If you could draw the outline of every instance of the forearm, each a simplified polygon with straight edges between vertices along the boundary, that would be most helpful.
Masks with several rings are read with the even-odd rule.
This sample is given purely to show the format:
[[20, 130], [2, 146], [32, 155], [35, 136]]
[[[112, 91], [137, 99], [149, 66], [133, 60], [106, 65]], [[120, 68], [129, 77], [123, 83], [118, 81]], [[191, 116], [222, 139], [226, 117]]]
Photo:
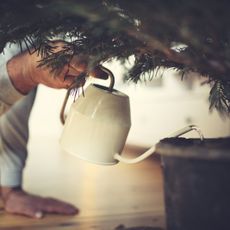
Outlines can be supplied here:
[[17, 130], [16, 131], [13, 123], [12, 126], [5, 115], [1, 118], [0, 129], [0, 142], [1, 140], [0, 147], [0, 185], [6, 187], [16, 187], [21, 185], [22, 181], [23, 169], [25, 165], [25, 161], [27, 156], [26, 145], [20, 136], [20, 134]]
[[12, 106], [10, 110], [1, 117], [0, 122], [0, 184], [3, 186], [14, 187], [22, 184], [22, 172], [25, 165], [27, 154], [27, 145], [29, 132], [28, 122], [31, 110], [33, 106], [34, 100], [36, 96], [36, 88], [27, 95], [20, 100]]
[[30, 75], [29, 70], [31, 69], [27, 68], [27, 66], [30, 58], [31, 58], [29, 53], [28, 52], [24, 52], [19, 55], [15, 56], [7, 62], [7, 70], [8, 74], [13, 86], [14, 86], [17, 91], [24, 95], [29, 93], [32, 89], [38, 85], [38, 84], [34, 82], [30, 76], [32, 73]]

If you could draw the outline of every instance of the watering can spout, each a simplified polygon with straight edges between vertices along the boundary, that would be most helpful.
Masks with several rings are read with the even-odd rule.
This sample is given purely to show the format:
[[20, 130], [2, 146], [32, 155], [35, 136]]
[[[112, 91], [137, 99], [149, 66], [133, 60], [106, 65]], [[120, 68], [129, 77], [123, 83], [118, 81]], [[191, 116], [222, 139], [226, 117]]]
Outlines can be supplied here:
[[[152, 146], [152, 147], [145, 152], [139, 156], [135, 158], [131, 159], [125, 158], [120, 155], [121, 154], [115, 153], [114, 155], [114, 159], [115, 159], [119, 162], [130, 164], [132, 164], [140, 162], [148, 157], [153, 154], [154, 154], [155, 150], [155, 145]], [[199, 136], [201, 141], [205, 140], [204, 139], [204, 137], [200, 129], [200, 128], [195, 125], [189, 125], [179, 130], [168, 136], [168, 138], [178, 137], [189, 132], [194, 130], [195, 131], [197, 132]]]

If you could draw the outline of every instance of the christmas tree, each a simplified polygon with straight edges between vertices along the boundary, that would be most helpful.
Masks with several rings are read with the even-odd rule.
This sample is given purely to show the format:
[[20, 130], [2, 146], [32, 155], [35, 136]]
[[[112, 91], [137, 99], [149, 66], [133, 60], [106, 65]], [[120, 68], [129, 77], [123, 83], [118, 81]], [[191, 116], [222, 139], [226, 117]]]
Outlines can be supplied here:
[[[48, 66], [56, 73], [62, 69], [64, 65], [70, 62], [74, 55], [85, 55], [90, 59], [89, 68], [113, 59], [124, 62], [132, 56], [135, 64], [127, 71], [126, 78], [135, 82], [149, 76], [150, 80], [158, 68], [172, 68], [180, 71], [182, 77], [189, 72], [196, 72], [212, 86], [210, 93], [210, 108], [216, 108], [221, 114], [230, 115], [230, 23], [229, 16], [230, 3], [226, 0], [193, 1], [183, 0], [98, 0], [89, 1], [85, 0], [7, 0], [0, 3], [0, 48], [2, 52], [7, 42], [25, 44], [30, 52], [38, 51], [43, 57], [38, 66]], [[51, 42], [58, 39], [64, 40], [65, 44], [62, 51], [55, 52]]]

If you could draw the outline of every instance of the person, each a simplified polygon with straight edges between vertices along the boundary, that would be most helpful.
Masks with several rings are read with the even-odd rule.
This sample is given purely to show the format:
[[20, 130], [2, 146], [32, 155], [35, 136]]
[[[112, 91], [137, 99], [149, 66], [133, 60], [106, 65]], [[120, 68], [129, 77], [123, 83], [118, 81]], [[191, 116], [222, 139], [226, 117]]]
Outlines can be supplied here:
[[[76, 77], [87, 69], [87, 62], [85, 58], [78, 57], [74, 57], [70, 65], [66, 65], [58, 76], [54, 76], [48, 67], [37, 67], [38, 63], [41, 59], [37, 52], [30, 54], [27, 50], [21, 51], [17, 45], [13, 44], [8, 44], [0, 56], [0, 144], [0, 179], [1, 197], [3, 201], [5, 211], [11, 213], [25, 215], [34, 218], [41, 218], [46, 213], [52, 213], [65, 214], [69, 215], [78, 213], [78, 209], [72, 205], [60, 200], [50, 198], [46, 198], [31, 194], [23, 190], [22, 181], [22, 173], [25, 166], [27, 155], [27, 144], [29, 136], [28, 120], [36, 95], [37, 85], [42, 84], [57, 89], [70, 87]], [[107, 78], [107, 74], [102, 71], [98, 65], [90, 74], [95, 77]], [[61, 42], [54, 43], [57, 48], [57, 52], [63, 47]]]

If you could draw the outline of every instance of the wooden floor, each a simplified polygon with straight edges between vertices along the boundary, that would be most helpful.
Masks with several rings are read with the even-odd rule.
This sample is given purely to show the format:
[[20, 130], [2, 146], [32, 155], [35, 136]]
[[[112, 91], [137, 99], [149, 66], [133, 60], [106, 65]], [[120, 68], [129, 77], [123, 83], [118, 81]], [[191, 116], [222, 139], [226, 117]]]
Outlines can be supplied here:
[[[153, 157], [141, 163], [133, 165], [126, 165], [121, 163], [114, 166], [103, 166], [91, 164], [78, 159], [61, 151], [57, 139], [49, 136], [38, 136], [31, 140], [29, 145], [30, 153], [24, 175], [24, 186], [27, 191], [44, 196], [52, 196], [75, 204], [80, 210], [80, 214], [75, 216], [46, 215], [42, 220], [36, 220], [25, 217], [6, 214], [1, 208], [0, 215], [0, 229], [34, 229], [51, 230], [55, 229], [62, 230], [69, 230], [78, 229], [80, 230], [95, 229], [101, 230], [146, 229], [133, 227], [149, 226], [149, 229], [164, 229], [164, 216], [161, 167], [159, 161]], [[144, 151], [143, 149], [129, 146], [125, 149], [124, 154], [133, 156]]]

